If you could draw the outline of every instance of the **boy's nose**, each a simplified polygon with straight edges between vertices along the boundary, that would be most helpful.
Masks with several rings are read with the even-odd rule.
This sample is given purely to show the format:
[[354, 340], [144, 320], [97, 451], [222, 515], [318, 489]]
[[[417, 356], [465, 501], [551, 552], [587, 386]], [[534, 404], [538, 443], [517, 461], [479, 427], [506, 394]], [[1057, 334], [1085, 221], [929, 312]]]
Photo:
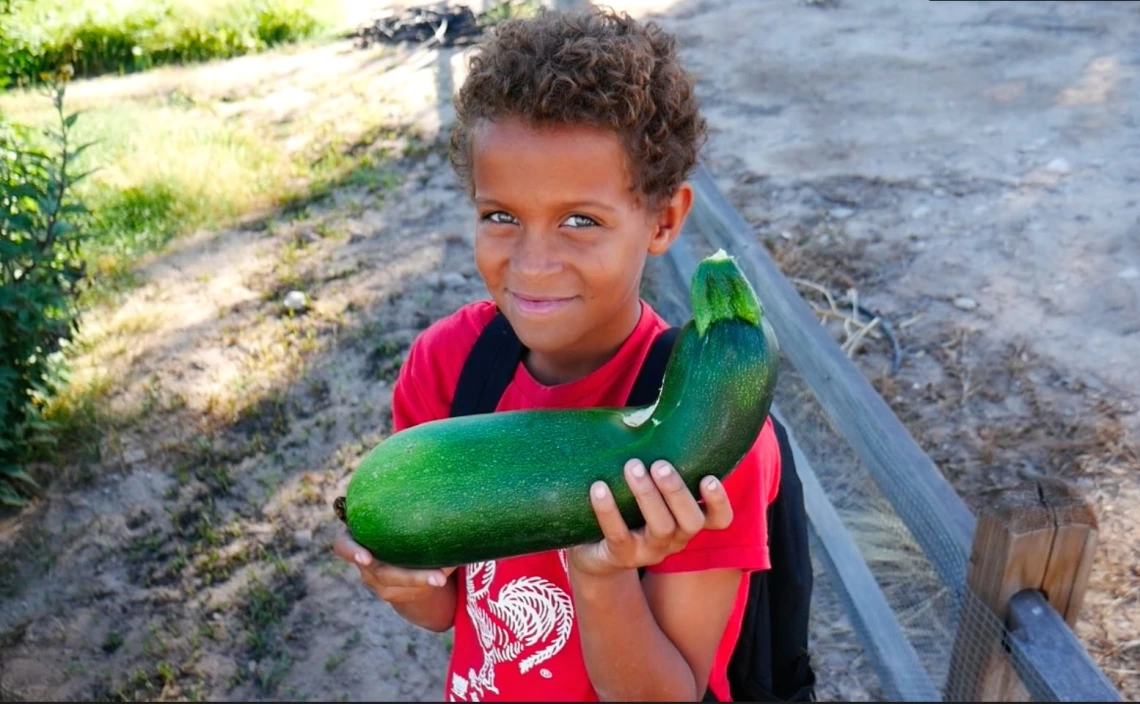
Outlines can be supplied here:
[[511, 257], [511, 266], [518, 274], [529, 277], [539, 277], [555, 273], [561, 269], [562, 264], [556, 249], [546, 236], [534, 236], [529, 233], [521, 239]]

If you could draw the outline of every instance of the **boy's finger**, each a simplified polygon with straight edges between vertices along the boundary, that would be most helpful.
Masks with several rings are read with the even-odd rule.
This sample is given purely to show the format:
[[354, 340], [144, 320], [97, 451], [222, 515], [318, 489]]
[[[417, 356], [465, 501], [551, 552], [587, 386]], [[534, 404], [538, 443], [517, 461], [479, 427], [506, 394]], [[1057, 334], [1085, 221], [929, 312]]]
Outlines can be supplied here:
[[337, 556], [346, 561], [359, 566], [366, 566], [372, 563], [373, 559], [371, 553], [365, 548], [354, 541], [347, 532], [339, 534], [334, 541], [334, 552]]
[[423, 597], [423, 587], [393, 587], [382, 585], [376, 585], [365, 582], [376, 595], [385, 601], [394, 604], [415, 600]]
[[360, 567], [362, 577], [371, 582], [388, 587], [422, 587], [429, 586], [440, 587], [445, 585], [447, 581], [447, 575], [441, 570], [419, 570], [402, 568], [391, 565], [379, 563], [373, 563], [372, 565]]
[[592, 484], [590, 500], [600, 527], [606, 540], [610, 545], [610, 549], [617, 554], [623, 554], [633, 547], [633, 537], [626, 523], [617, 507], [609, 488], [604, 482], [599, 481]]
[[[631, 460], [625, 467], [626, 479], [634, 495], [646, 523], [645, 532], [646, 538], [652, 550], [660, 550], [671, 544], [677, 524], [656, 483], [658, 479], [667, 480], [667, 476], [650, 478], [648, 469], [638, 460]], [[666, 462], [667, 473], [676, 474]], [[661, 472], [662, 466], [655, 464], [655, 469]]]
[[732, 522], [734, 513], [730, 502], [721, 482], [714, 477], [708, 476], [701, 481], [700, 491], [705, 503], [705, 518], [704, 529], [721, 530], [727, 528]]
[[681, 535], [674, 535], [674, 539], [688, 540], [705, 526], [706, 518], [700, 506], [690, 490], [671, 464], [663, 460], [659, 460], [652, 465], [651, 474]]

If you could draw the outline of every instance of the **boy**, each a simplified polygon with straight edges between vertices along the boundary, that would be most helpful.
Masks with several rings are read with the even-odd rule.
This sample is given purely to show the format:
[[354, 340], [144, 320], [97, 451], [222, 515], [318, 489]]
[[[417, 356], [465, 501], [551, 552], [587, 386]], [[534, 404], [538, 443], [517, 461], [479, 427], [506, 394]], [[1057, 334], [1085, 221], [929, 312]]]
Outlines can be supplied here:
[[[654, 338], [669, 326], [638, 296], [646, 256], [664, 254], [679, 234], [692, 203], [692, 189], [684, 182], [705, 133], [690, 79], [679, 65], [673, 39], [653, 25], [642, 25], [625, 16], [593, 11], [503, 23], [484, 44], [456, 100], [457, 120], [451, 143], [452, 163], [468, 187], [477, 209], [475, 261], [492, 299], [466, 305], [417, 337], [393, 390], [394, 431], [448, 416], [460, 370], [481, 331], [501, 310], [526, 351], [496, 410], [622, 406]], [[648, 525], [630, 532], [603, 482], [591, 487], [589, 499], [605, 536], [601, 541], [561, 551], [438, 570], [407, 570], [381, 564], [345, 534], [336, 540], [335, 553], [358, 566], [363, 583], [412, 623], [437, 631], [455, 628], [445, 696], [452, 701], [527, 700], [731, 700], [725, 671], [740, 628], [749, 572], [769, 569], [765, 511], [780, 482], [777, 442], [769, 421], [749, 454], [722, 484], [707, 476], [694, 498], [667, 462], [632, 457], [623, 469]]]

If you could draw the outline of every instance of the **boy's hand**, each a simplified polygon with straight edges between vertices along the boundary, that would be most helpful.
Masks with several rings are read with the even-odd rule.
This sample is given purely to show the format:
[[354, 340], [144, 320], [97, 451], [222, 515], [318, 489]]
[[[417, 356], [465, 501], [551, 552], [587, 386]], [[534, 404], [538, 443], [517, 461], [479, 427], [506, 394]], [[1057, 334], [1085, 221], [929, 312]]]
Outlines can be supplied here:
[[421, 570], [406, 569], [378, 562], [367, 549], [355, 542], [346, 531], [336, 538], [333, 550], [337, 556], [354, 565], [359, 569], [362, 582], [381, 599], [392, 604], [406, 603], [421, 599], [430, 594], [432, 590], [446, 585], [449, 576], [456, 568]]
[[656, 461], [649, 472], [640, 460], [627, 461], [624, 469], [626, 481], [636, 498], [647, 525], [636, 531], [631, 531], [619, 512], [611, 492], [604, 482], [596, 482], [591, 489], [591, 502], [604, 536], [600, 542], [573, 547], [567, 550], [567, 561], [581, 572], [597, 576], [604, 576], [659, 563], [666, 557], [683, 549], [690, 539], [703, 529], [719, 530], [728, 527], [733, 517], [732, 508], [721, 483], [714, 477], [705, 477], [700, 484], [700, 493], [706, 505], [704, 510], [672, 466], [664, 460]]

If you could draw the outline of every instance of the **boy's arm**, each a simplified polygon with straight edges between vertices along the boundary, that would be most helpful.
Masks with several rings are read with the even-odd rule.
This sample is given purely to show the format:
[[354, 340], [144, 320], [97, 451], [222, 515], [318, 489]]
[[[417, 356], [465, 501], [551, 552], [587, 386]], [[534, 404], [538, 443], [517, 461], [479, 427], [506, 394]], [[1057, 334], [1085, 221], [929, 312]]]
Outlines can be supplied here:
[[735, 569], [720, 569], [704, 571], [646, 575], [643, 583], [636, 570], [600, 577], [572, 570], [571, 575], [584, 658], [594, 688], [603, 701], [700, 701], [704, 694], [717, 650], [731, 613], [743, 571]]

